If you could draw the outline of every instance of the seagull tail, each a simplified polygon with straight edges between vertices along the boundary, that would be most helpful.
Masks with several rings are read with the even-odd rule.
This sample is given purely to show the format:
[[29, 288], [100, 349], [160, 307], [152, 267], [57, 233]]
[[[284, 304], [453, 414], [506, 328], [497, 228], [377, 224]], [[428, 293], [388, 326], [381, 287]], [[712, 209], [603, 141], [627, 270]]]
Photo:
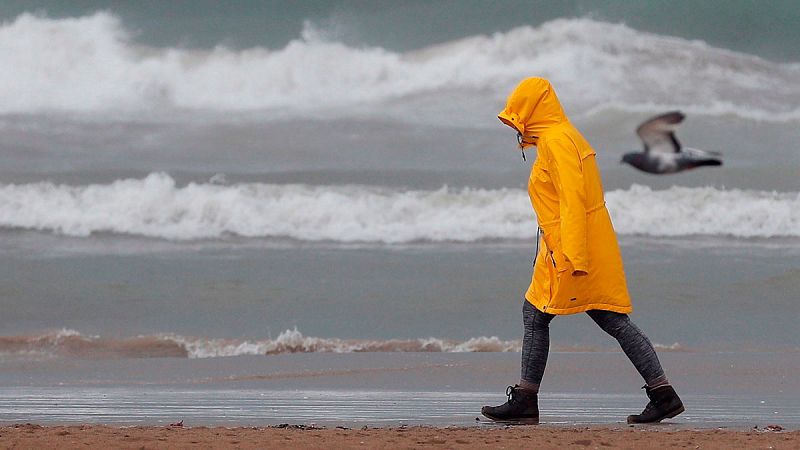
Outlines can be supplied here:
[[722, 165], [722, 161], [718, 159], [714, 159], [711, 158], [707, 159], [703, 159], [692, 161], [690, 164], [690, 168], [693, 168], [703, 166], [720, 166]]

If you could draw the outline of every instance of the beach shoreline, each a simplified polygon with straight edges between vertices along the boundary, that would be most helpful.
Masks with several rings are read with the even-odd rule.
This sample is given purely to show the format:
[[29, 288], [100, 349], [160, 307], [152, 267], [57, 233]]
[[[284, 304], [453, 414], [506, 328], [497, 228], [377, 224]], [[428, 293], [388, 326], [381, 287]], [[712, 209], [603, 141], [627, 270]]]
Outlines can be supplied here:
[[545, 425], [533, 426], [500, 426], [446, 427], [419, 426], [407, 427], [354, 428], [338, 427], [333, 428], [285, 424], [267, 427], [210, 427], [150, 426], [119, 427], [102, 425], [43, 426], [34, 424], [17, 424], [0, 427], [0, 447], [5, 448], [211, 448], [238, 448], [243, 449], [300, 448], [309, 449], [354, 448], [391, 449], [406, 448], [456, 448], [460, 449], [495, 448], [517, 449], [528, 448], [534, 443], [540, 449], [581, 448], [692, 448], [715, 449], [742, 448], [797, 448], [800, 444], [800, 431], [784, 431], [778, 426], [747, 430], [713, 429], [676, 429], [670, 425], [630, 426], [598, 426], [584, 427]]
[[[261, 427], [282, 424], [313, 424], [327, 427], [474, 426], [482, 406], [506, 402], [505, 387], [519, 378], [519, 353], [397, 353], [314, 353], [198, 359], [168, 358], [101, 360], [48, 359], [40, 361], [8, 360], [0, 364], [0, 424], [33, 423], [43, 425], [165, 426], [183, 420], [186, 426]], [[800, 407], [797, 353], [715, 353], [663, 352], [659, 357], [670, 370], [670, 379], [687, 407], [685, 413], [670, 421], [673, 429], [712, 429], [718, 427], [741, 430], [778, 424], [789, 430], [800, 430]], [[640, 412], [647, 402], [638, 374], [621, 351], [611, 352], [552, 352], [546, 388], [539, 395], [542, 424], [562, 426], [624, 426], [625, 416]]]

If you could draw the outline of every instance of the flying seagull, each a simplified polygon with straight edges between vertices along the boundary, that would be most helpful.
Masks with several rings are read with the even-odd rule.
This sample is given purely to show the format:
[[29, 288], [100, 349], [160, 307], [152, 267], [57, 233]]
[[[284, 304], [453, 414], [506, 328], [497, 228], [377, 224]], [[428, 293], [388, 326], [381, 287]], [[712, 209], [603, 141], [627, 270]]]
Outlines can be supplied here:
[[640, 124], [636, 131], [644, 144], [644, 152], [633, 152], [624, 154], [621, 162], [629, 164], [642, 171], [654, 174], [662, 174], [675, 173], [701, 166], [720, 166], [723, 162], [718, 158], [721, 154], [714, 152], [709, 152], [682, 146], [675, 136], [674, 131], [686, 116], [678, 111], [673, 111], [652, 118]]

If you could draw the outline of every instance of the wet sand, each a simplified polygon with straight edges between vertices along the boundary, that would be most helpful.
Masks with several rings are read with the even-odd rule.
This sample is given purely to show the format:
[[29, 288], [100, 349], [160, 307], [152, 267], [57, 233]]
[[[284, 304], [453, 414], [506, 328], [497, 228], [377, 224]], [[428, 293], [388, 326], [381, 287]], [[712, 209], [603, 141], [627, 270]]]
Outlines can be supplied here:
[[[41, 361], [0, 361], [0, 425], [31, 423], [46, 425], [164, 426], [183, 420], [186, 426], [268, 427], [284, 423], [350, 428], [416, 426], [473, 427], [482, 405], [495, 405], [506, 401], [505, 388], [519, 376], [519, 355], [515, 353], [310, 353], [304, 354], [197, 359], [163, 358], [107, 360], [48, 359]], [[797, 352], [751, 353], [713, 353], [665, 352], [659, 355], [686, 407], [687, 411], [669, 422], [680, 429], [730, 429], [743, 430], [777, 424], [789, 430], [800, 430], [800, 363]], [[539, 398], [543, 426], [623, 426], [627, 415], [640, 412], [647, 402], [638, 374], [620, 351], [607, 353], [553, 352], [548, 369], [548, 381]]]
[[526, 449], [596, 448], [607, 449], [675, 448], [706, 449], [755, 448], [800, 448], [800, 431], [787, 432], [775, 429], [754, 429], [742, 431], [720, 429], [708, 430], [676, 430], [668, 425], [635, 427], [625, 426], [614, 427], [498, 426], [455, 427], [337, 428], [320, 428], [305, 426], [279, 426], [264, 428], [185, 427], [181, 426], [153, 427], [114, 427], [101, 425], [55, 426], [44, 427], [31, 424], [0, 427], [0, 447], [20, 449], [49, 448], [55, 449], [90, 448], [107, 448], [130, 449], [149, 448], [162, 449], [201, 448], [275, 449], [298, 448], [308, 449], [359, 448], [381, 449], [434, 448], [474, 449], [487, 448]]

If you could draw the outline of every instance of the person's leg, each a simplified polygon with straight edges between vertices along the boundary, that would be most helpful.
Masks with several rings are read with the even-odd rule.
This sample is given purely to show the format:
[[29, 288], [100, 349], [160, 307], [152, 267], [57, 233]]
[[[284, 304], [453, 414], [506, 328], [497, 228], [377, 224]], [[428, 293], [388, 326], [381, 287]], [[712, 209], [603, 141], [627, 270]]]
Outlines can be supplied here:
[[549, 352], [549, 324], [554, 316], [549, 314], [541, 313], [525, 299], [523, 307], [523, 320], [524, 328], [520, 385], [508, 386], [506, 393], [509, 401], [496, 407], [484, 406], [481, 411], [483, 415], [493, 420], [533, 423], [538, 423], [538, 390], [543, 375]]
[[669, 384], [655, 351], [649, 339], [630, 319], [628, 315], [604, 310], [591, 310], [586, 313], [607, 333], [616, 339], [625, 353], [631, 361], [648, 386], [653, 388]]
[[623, 350], [646, 382], [644, 388], [650, 401], [641, 414], [628, 416], [628, 423], [648, 423], [659, 422], [664, 419], [673, 417], [684, 411], [684, 406], [667, 379], [659, 361], [656, 352], [647, 336], [633, 323], [627, 315], [608, 311], [592, 310], [586, 312], [601, 328], [618, 341]]
[[549, 324], [555, 316], [550, 314], [544, 313], [535, 308], [531, 303], [526, 300], [523, 306], [523, 316], [524, 330], [521, 360], [521, 377], [520, 386], [532, 392], [538, 392], [549, 355]]

